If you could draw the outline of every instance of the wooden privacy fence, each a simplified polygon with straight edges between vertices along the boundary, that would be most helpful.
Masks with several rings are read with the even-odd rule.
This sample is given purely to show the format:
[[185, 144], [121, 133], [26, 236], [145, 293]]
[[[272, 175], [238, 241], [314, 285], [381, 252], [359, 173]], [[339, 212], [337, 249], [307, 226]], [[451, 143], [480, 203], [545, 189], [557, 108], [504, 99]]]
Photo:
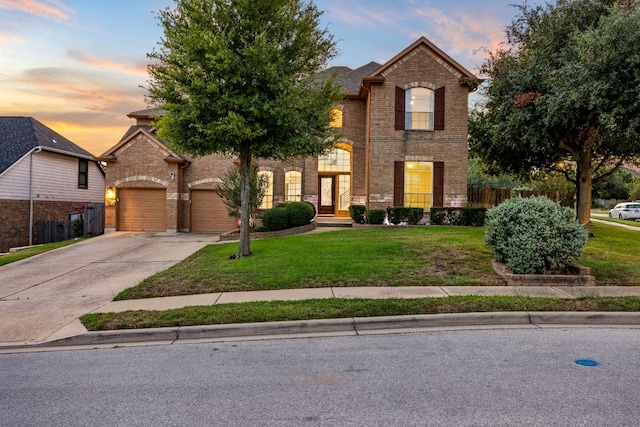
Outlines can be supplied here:
[[[74, 220], [70, 219], [61, 221], [51, 220], [37, 220], [37, 240], [38, 244], [50, 243], [73, 239], [76, 237], [93, 237], [104, 233], [104, 203], [88, 203], [84, 205], [84, 212], [69, 214], [79, 219]], [[75, 220], [81, 220], [82, 229], [78, 225], [74, 226]]]
[[501, 189], [479, 188], [468, 188], [467, 193], [467, 202], [469, 206], [483, 206], [489, 208], [496, 206], [508, 199], [515, 196], [525, 197], [536, 196], [545, 196], [557, 202], [560, 201], [560, 193], [556, 191], [554, 192], [550, 192], [526, 190], [509, 190]]

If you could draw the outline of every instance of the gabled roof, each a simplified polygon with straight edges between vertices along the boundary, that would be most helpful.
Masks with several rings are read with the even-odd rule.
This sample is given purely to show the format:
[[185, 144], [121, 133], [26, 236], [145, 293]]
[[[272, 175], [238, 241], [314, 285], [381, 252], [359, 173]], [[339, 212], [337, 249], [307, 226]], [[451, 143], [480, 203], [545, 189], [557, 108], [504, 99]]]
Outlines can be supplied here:
[[461, 75], [460, 78], [461, 83], [471, 80], [476, 81], [480, 80], [471, 72], [445, 53], [425, 37], [421, 37], [390, 60], [375, 70], [373, 70], [369, 77], [379, 77], [383, 76], [385, 72], [396, 63], [412, 51], [420, 46], [424, 46], [435, 53], [437, 55], [448, 65], [454, 70]]
[[116, 152], [123, 146], [135, 138], [139, 134], [143, 134], [161, 151], [165, 153], [165, 161], [171, 162], [175, 161], [180, 162], [190, 162], [190, 160], [184, 156], [179, 155], [168, 147], [160, 140], [156, 136], [156, 129], [150, 126], [142, 125], [136, 125], [130, 127], [120, 141], [120, 142], [97, 158], [101, 161], [112, 162], [117, 160]]
[[61, 135], [31, 117], [12, 117], [2, 116], [0, 119], [0, 175], [21, 158], [36, 148], [40, 147], [45, 151], [55, 152], [80, 158], [84, 158], [93, 160], [94, 156], [89, 152], [80, 147]]

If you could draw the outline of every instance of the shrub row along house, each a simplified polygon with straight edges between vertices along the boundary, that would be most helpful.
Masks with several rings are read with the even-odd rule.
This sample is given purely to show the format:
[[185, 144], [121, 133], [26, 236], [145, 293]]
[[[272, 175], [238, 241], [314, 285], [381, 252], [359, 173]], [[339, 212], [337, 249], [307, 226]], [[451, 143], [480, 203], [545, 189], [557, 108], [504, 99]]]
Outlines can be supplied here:
[[[296, 160], [289, 163], [261, 160], [256, 162], [259, 173], [265, 175], [270, 183], [262, 208], [266, 209], [283, 202], [306, 200], [316, 205], [319, 216], [348, 216], [350, 204], [366, 205], [369, 209], [383, 209], [389, 206], [423, 207], [426, 211], [432, 206], [466, 206], [468, 95], [477, 85], [479, 79], [425, 38], [420, 38], [385, 64], [370, 63], [359, 68], [331, 67], [323, 75], [334, 75], [346, 92], [342, 104], [333, 112], [331, 126], [339, 127], [343, 136], [329, 153], [321, 157]], [[222, 201], [215, 191], [222, 177], [233, 167], [235, 159], [221, 155], [197, 157], [175, 152], [158, 139], [152, 120], [163, 112], [151, 109], [128, 114], [137, 121], [116, 145], [98, 158], [106, 164], [106, 229], [135, 231], [224, 231], [235, 228], [236, 220], [228, 216]]]
[[[104, 199], [105, 185], [104, 170], [95, 159], [93, 155], [31, 117], [0, 117], [0, 252], [7, 252], [10, 248], [48, 242], [42, 236], [38, 236], [38, 221], [69, 221], [69, 215], [82, 213], [87, 205], [98, 204], [100, 210]], [[103, 229], [101, 223], [96, 235]]]

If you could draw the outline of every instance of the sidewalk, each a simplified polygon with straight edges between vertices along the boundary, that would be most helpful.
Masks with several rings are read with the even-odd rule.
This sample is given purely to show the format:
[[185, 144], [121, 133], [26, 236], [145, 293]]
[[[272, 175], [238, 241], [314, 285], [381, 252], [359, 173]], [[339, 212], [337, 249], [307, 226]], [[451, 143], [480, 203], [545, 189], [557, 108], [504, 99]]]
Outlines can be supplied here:
[[189, 306], [224, 304], [257, 301], [292, 301], [310, 299], [339, 298], [352, 298], [385, 299], [397, 298], [401, 299], [473, 295], [480, 296], [523, 296], [564, 298], [568, 299], [597, 296], [605, 297], [640, 296], [640, 287], [582, 287], [578, 286], [556, 287], [546, 287], [474, 286], [412, 286], [408, 287], [342, 287], [233, 292], [216, 293], [180, 296], [127, 300], [109, 302], [91, 313], [121, 312], [130, 310], [161, 311], [181, 308]]
[[[192, 343], [264, 339], [370, 335], [375, 334], [471, 329], [575, 327], [621, 327], [640, 328], [640, 312], [523, 312], [502, 312], [422, 315], [332, 319], [175, 327], [88, 332], [77, 318], [47, 341], [36, 343], [0, 343], [0, 353], [18, 353], [23, 352], [105, 348], [130, 345], [169, 345], [177, 343]], [[462, 286], [427, 286], [423, 287], [384, 287], [322, 288], [219, 293], [108, 302], [92, 313], [117, 312], [132, 310], [167, 310], [196, 305], [209, 305], [258, 301], [286, 301], [322, 298], [413, 298], [476, 295], [546, 296], [566, 299], [599, 296], [640, 296], [640, 287], [514, 287], [502, 286], [484, 287]]]

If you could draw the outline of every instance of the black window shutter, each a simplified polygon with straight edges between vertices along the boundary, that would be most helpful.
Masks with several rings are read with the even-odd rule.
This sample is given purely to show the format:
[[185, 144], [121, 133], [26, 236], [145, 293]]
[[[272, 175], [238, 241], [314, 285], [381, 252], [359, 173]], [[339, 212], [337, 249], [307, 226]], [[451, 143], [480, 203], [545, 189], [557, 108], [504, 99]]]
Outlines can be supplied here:
[[394, 161], [394, 197], [393, 202], [394, 206], [404, 206], [404, 161]]
[[445, 88], [444, 86], [435, 90], [434, 109], [434, 130], [445, 130]]
[[395, 130], [405, 130], [405, 90], [400, 87], [396, 87], [395, 94]]
[[440, 207], [444, 206], [444, 162], [434, 162], [433, 193], [433, 207]]

